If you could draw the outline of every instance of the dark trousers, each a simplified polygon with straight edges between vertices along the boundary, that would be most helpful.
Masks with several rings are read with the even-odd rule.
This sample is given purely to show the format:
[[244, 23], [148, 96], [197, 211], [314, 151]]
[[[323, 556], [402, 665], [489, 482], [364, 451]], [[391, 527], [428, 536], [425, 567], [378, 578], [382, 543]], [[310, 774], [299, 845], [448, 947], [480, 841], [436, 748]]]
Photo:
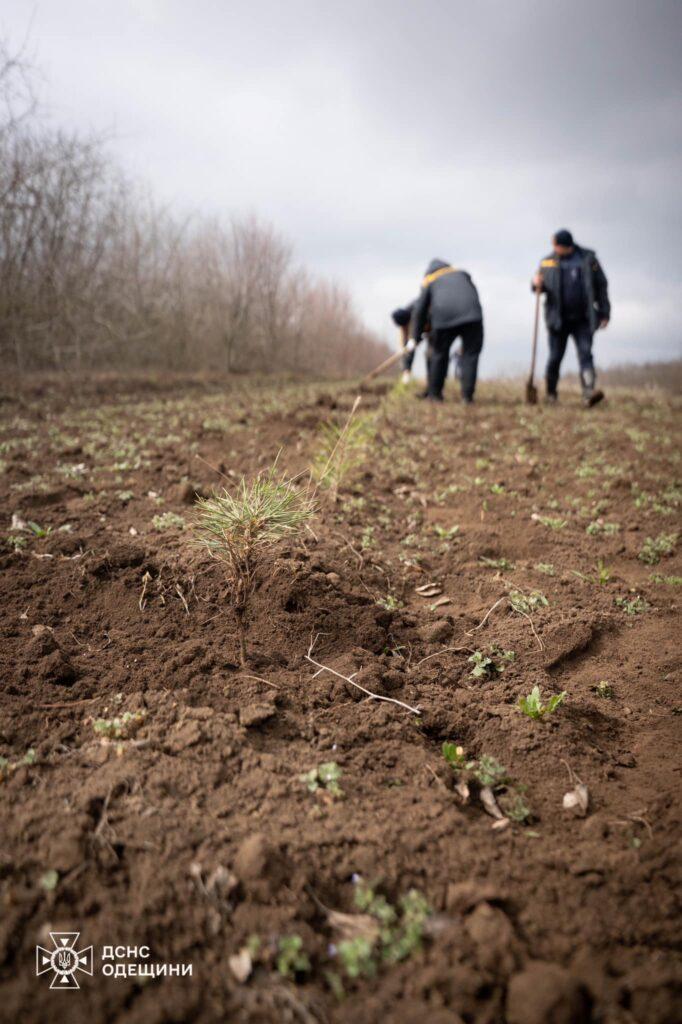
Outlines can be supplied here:
[[587, 321], [567, 322], [560, 330], [550, 330], [548, 335], [549, 347], [549, 356], [546, 369], [546, 377], [547, 393], [556, 394], [560, 371], [560, 367], [566, 350], [568, 339], [571, 335], [574, 339], [578, 356], [581, 378], [584, 385], [594, 386], [595, 377], [592, 350], [593, 334]]
[[430, 347], [431, 355], [428, 378], [428, 396], [441, 398], [447, 375], [451, 345], [460, 336], [462, 340], [462, 354], [460, 360], [461, 376], [460, 380], [462, 397], [469, 400], [473, 397], [476, 385], [478, 361], [483, 344], [483, 321], [476, 321], [463, 324], [456, 327], [432, 330], [430, 338]]

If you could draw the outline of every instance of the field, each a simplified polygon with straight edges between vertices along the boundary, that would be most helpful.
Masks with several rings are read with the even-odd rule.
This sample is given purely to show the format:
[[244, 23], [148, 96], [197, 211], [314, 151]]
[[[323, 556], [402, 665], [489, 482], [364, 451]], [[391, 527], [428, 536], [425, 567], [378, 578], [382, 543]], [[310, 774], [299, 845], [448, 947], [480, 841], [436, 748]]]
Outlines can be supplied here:
[[[12, 1021], [375, 1024], [560, 1024], [667, 1024], [677, 1019], [682, 993], [678, 902], [680, 816], [678, 606], [682, 571], [678, 540], [682, 494], [679, 403], [662, 392], [613, 391], [607, 404], [585, 413], [573, 392], [555, 409], [525, 407], [514, 384], [483, 385], [477, 406], [424, 407], [408, 392], [382, 382], [362, 398], [335, 486], [319, 490], [319, 512], [301, 534], [277, 544], [255, 593], [248, 623], [248, 664], [241, 667], [224, 567], [192, 540], [193, 499], [277, 464], [293, 476], [324, 460], [325, 425], [346, 423], [356, 394], [353, 386], [110, 379], [82, 388], [51, 383], [4, 389], [0, 415], [2, 693], [0, 699], [0, 1019]], [[80, 992], [55, 992], [35, 970], [35, 945], [50, 946], [50, 932], [75, 932], [95, 950], [94, 978], [79, 972]], [[150, 947], [146, 964], [192, 964], [192, 976], [156, 978], [136, 969], [103, 977], [101, 951], [105, 946]], [[543, 711], [524, 703], [536, 685]]]

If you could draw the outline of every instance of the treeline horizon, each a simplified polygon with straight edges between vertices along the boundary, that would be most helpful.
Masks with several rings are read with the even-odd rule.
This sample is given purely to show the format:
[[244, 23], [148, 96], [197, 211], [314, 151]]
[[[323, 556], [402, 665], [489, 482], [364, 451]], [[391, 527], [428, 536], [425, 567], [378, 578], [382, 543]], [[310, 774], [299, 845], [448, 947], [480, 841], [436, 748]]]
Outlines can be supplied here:
[[103, 138], [66, 132], [45, 121], [34, 98], [32, 69], [0, 40], [0, 358], [7, 369], [21, 374], [33, 371], [150, 370], [282, 373], [322, 376], [350, 376], [368, 371], [389, 354], [385, 343], [364, 325], [347, 290], [295, 264], [291, 243], [253, 214], [225, 219], [203, 217], [179, 218], [126, 176], [108, 154]]

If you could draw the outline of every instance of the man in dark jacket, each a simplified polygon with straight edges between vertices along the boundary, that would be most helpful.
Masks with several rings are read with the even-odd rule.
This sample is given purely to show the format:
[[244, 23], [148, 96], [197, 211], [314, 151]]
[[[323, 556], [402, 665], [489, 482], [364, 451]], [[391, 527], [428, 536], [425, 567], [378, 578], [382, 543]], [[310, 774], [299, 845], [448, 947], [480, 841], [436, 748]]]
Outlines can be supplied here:
[[435, 258], [429, 265], [413, 312], [410, 341], [407, 348], [415, 348], [428, 319], [430, 323], [430, 359], [428, 369], [428, 388], [424, 397], [437, 401], [442, 401], [452, 342], [460, 336], [462, 341], [461, 370], [461, 392], [464, 403], [472, 403], [476, 384], [478, 361], [483, 343], [483, 317], [478, 293], [469, 274]]
[[533, 290], [545, 293], [545, 316], [548, 330], [549, 356], [546, 371], [547, 401], [552, 403], [556, 402], [560, 368], [569, 336], [573, 337], [577, 348], [584, 404], [588, 406], [594, 405], [605, 396], [595, 388], [596, 377], [592, 353], [593, 336], [596, 330], [607, 326], [610, 318], [610, 307], [607, 279], [594, 252], [575, 244], [570, 232], [563, 228], [553, 236], [553, 252], [542, 261], [532, 283]]

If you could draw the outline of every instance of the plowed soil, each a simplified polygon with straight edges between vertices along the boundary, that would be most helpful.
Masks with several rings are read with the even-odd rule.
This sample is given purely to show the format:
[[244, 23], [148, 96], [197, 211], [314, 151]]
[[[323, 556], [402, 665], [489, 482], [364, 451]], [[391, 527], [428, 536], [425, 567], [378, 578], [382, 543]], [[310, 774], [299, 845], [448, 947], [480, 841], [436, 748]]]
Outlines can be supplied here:
[[[380, 385], [359, 406], [367, 437], [335, 501], [321, 491], [319, 514], [301, 537], [278, 545], [256, 591], [249, 623], [249, 665], [240, 668], [224, 570], [191, 540], [193, 496], [249, 478], [275, 460], [291, 475], [304, 471], [319, 450], [324, 423], [344, 424], [356, 392], [347, 386], [103, 382], [87, 391], [53, 384], [5, 390], [0, 408], [1, 495], [0, 669], [0, 1018], [9, 1022], [127, 1022], [327, 1022], [331, 1024], [541, 1024], [665, 1024], [682, 1019], [679, 902], [679, 593], [680, 421], [675, 399], [652, 391], [612, 393], [605, 404], [587, 412], [569, 392], [558, 408], [525, 407], [521, 387], [484, 385], [477, 406], [424, 407], [412, 394]], [[328, 911], [353, 912], [359, 876], [394, 905], [415, 888], [431, 907], [420, 941], [396, 964], [377, 963], [374, 977], [348, 978], [338, 954], [339, 934]], [[440, 750], [446, 740], [461, 744], [470, 759], [492, 756], [505, 767], [531, 816], [497, 823], [471, 786], [468, 801]], [[49, 932], [75, 932], [96, 951], [94, 976], [79, 973], [80, 991], [54, 991], [48, 974], [35, 977], [35, 946], [50, 946]], [[151, 963], [192, 963], [192, 977], [103, 977], [101, 953], [104, 946], [149, 946]], [[340, 766], [343, 797], [310, 791], [300, 776], [326, 761]], [[516, 705], [537, 683], [544, 698], [567, 691], [554, 714], [531, 720]], [[281, 939], [297, 935], [311, 967], [286, 976], [276, 966]], [[515, 653], [502, 672], [474, 677], [473, 653], [496, 657], [495, 648]], [[94, 722], [140, 713], [127, 738], [105, 737]], [[583, 816], [561, 806], [578, 779], [589, 789], [589, 806]], [[251, 940], [251, 974], [240, 980], [231, 959]], [[349, 678], [384, 700], [369, 698]]]

